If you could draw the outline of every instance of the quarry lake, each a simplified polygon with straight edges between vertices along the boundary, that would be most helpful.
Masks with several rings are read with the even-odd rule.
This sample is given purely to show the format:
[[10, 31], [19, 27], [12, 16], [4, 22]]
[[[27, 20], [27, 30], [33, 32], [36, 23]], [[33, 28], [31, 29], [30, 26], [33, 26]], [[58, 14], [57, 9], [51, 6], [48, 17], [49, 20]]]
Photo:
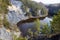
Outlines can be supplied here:
[[[27, 22], [25, 23], [24, 23], [18, 26], [20, 30], [20, 32], [21, 30], [23, 34], [26, 35], [26, 34], [28, 30], [29, 29], [33, 28], [35, 26], [34, 22], [28, 22], [30, 23]], [[40, 27], [42, 28], [44, 24], [48, 24], [46, 25], [50, 26], [50, 21], [52, 21], [52, 18], [50, 17], [46, 17], [42, 20], [40, 20]]]

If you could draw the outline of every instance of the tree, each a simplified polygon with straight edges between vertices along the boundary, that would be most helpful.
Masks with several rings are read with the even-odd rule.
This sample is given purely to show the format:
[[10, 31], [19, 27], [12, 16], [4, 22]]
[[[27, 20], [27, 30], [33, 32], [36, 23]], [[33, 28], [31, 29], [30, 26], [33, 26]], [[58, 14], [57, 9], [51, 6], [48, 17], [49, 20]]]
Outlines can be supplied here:
[[40, 21], [41, 20], [37, 19], [33, 22], [35, 22], [35, 27], [38, 33], [40, 32]]
[[50, 34], [51, 30], [51, 28], [46, 24], [45, 24], [41, 31], [42, 34]]
[[51, 26], [54, 33], [60, 32], [60, 10], [56, 13], [58, 14], [53, 17], [53, 21], [51, 22]]
[[[5, 17], [6, 17], [7, 12], [8, 14], [8, 8], [7, 10], [8, 6], [9, 4], [10, 6], [10, 4], [9, 0], [0, 0], [0, 13], [3, 18], [2, 22], [0, 22], [1, 23], [3, 23], [3, 25], [7, 26], [8, 24], [8, 22]], [[7, 25], [5, 25], [6, 23]]]
[[37, 38], [40, 32], [40, 20], [38, 19], [37, 18], [34, 22], [34, 26], [32, 28], [28, 29], [28, 32], [29, 40], [34, 40], [32, 39]]
[[10, 28], [10, 24], [7, 19], [8, 18], [4, 17], [3, 22], [4, 27], [6, 28]]
[[[41, 4], [34, 1], [28, 0], [19, 0], [22, 1], [24, 10], [26, 11], [27, 8], [30, 8], [32, 11], [32, 13], [30, 10], [29, 14], [31, 12], [31, 14], [35, 16], [37, 16], [39, 10], [41, 10], [43, 11], [43, 14], [46, 15], [48, 14], [48, 11], [46, 7], [42, 5], [44, 4], [40, 3], [42, 4], [40, 5]], [[42, 9], [43, 9], [44, 10], [42, 10]]]
[[7, 14], [8, 10], [7, 7], [8, 9], [8, 5], [10, 5], [10, 4], [9, 0], [0, 0], [0, 14], [4, 13], [2, 14]]

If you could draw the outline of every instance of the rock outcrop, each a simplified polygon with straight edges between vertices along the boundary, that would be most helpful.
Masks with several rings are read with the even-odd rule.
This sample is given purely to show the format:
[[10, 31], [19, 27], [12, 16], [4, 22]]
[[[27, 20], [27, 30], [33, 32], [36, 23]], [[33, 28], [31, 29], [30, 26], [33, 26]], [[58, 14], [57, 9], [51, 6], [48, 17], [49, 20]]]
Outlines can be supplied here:
[[7, 29], [3, 27], [1, 28], [0, 29], [0, 39], [3, 40], [12, 40], [12, 35], [10, 31], [7, 31]]

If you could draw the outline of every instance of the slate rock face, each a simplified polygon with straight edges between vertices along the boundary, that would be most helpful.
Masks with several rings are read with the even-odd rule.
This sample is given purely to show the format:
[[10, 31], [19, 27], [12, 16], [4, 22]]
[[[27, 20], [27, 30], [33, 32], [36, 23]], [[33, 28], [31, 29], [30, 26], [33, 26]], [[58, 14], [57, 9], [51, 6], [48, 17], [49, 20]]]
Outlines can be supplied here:
[[10, 32], [7, 32], [5, 28], [3, 27], [1, 28], [0, 29], [0, 39], [5, 40], [12, 40], [12, 36]]
[[[21, 20], [23, 20], [25, 17], [23, 12], [21, 8], [22, 3], [20, 1], [14, 0], [10, 0], [12, 5], [13, 6], [9, 6], [8, 10], [9, 8], [9, 11], [7, 15], [6, 15], [8, 20], [12, 25], [15, 24]], [[8, 30], [3, 27], [1, 28], [0, 29], [0, 39], [5, 40], [12, 40], [12, 34], [11, 32], [7, 32], [6, 30]], [[12, 32], [16, 34], [19, 34], [19, 31], [18, 33], [14, 32]], [[0, 24], [0, 26], [1, 26], [1, 25]]]
[[11, 4], [13, 5], [8, 7], [9, 11], [7, 17], [8, 21], [12, 24], [16, 24], [16, 23], [25, 18], [24, 14], [21, 8], [22, 4], [22, 2], [14, 0], [11, 0]]

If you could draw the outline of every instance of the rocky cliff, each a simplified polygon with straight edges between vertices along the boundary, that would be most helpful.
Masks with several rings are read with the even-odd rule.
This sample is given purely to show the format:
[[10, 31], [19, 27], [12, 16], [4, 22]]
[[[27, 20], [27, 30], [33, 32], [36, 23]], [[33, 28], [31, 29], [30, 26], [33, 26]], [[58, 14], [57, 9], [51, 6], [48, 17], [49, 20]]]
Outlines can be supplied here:
[[26, 13], [23, 12], [21, 8], [22, 4], [22, 2], [14, 0], [11, 0], [11, 2], [12, 6], [8, 6], [9, 11], [7, 17], [8, 21], [13, 24], [15, 24], [21, 20], [26, 19], [24, 18], [28, 18], [23, 15]]

